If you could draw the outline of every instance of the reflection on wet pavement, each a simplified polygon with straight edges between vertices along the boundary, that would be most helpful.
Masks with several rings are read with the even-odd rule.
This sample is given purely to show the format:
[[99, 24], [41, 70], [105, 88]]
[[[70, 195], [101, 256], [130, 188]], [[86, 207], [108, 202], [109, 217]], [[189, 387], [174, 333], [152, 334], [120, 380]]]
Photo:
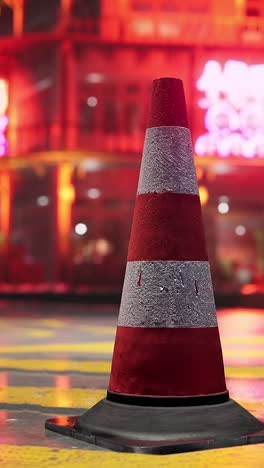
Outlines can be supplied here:
[[[40, 467], [61, 466], [109, 466], [138, 467], [161, 466], [172, 467], [179, 463], [181, 467], [264, 467], [264, 444], [177, 455], [161, 456], [119, 454], [100, 450], [100, 448], [44, 430], [44, 420], [55, 415], [78, 415], [104, 397], [108, 382], [118, 309], [114, 307], [51, 303], [1, 301], [0, 307], [0, 466], [36, 466]], [[226, 369], [227, 383], [231, 396], [258, 417], [264, 420], [264, 310], [254, 310], [230, 309], [218, 311], [218, 317]]]

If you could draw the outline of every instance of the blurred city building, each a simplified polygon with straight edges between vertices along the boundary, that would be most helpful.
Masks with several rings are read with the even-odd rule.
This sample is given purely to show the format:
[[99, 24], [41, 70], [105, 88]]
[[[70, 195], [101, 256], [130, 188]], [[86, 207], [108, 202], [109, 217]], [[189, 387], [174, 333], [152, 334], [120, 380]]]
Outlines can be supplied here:
[[0, 213], [0, 291], [37, 292], [53, 291], [62, 292], [117, 291], [121, 289], [151, 89], [153, 79], [162, 76], [175, 76], [183, 79], [184, 83], [214, 284], [216, 291], [251, 293], [264, 289], [264, 67], [264, 4], [261, 0], [116, 0], [1, 0], [0, 5]]

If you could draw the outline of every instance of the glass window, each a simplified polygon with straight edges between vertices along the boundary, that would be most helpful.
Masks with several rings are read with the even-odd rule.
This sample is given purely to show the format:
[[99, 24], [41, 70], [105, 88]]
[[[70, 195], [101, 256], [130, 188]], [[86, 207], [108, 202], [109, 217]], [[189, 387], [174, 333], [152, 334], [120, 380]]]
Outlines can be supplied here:
[[104, 104], [103, 128], [104, 133], [108, 134], [117, 133], [118, 131], [117, 109], [117, 102], [115, 101], [106, 101]]
[[139, 92], [139, 87], [137, 83], [129, 83], [126, 88], [128, 94], [135, 94]]
[[175, 6], [175, 2], [167, 2], [169, 1], [162, 3], [160, 7], [160, 10], [164, 12], [176, 12], [180, 9], [179, 8], [176, 4]]
[[136, 11], [151, 11], [153, 8], [151, 2], [136, 0], [134, 0], [131, 5], [131, 8]]
[[43, 165], [39, 165], [35, 168], [26, 168], [21, 170], [17, 170], [14, 174], [14, 192], [12, 214], [11, 243], [8, 261], [8, 277], [10, 283], [17, 284], [25, 283], [32, 284], [42, 283], [53, 280], [54, 270], [54, 230], [55, 230], [53, 206], [53, 177], [52, 168]]
[[125, 120], [124, 118], [125, 124], [125, 132], [128, 134], [134, 134], [140, 127], [140, 110], [139, 106], [137, 102], [127, 102], [125, 106]]
[[259, 17], [260, 15], [260, 10], [257, 8], [252, 7], [248, 7], [247, 9], [246, 7], [246, 15], [250, 17]]
[[87, 102], [87, 97], [86, 99], [82, 99], [80, 105], [80, 125], [82, 130], [86, 131], [91, 132], [95, 130], [95, 116], [96, 108], [88, 105]]

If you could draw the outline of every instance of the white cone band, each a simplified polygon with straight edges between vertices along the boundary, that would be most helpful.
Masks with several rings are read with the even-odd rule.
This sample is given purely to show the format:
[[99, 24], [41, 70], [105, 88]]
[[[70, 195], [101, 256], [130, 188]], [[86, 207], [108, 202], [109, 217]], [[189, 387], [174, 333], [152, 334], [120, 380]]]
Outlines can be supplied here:
[[214, 298], [211, 281], [210, 268], [208, 262], [194, 261], [133, 261], [127, 263], [118, 323], [121, 326], [153, 328], [186, 328], [213, 327], [217, 326]]
[[164, 191], [170, 191], [178, 193], [198, 194], [198, 188], [192, 150], [192, 144], [190, 130], [187, 128], [175, 126], [162, 126], [160, 127], [147, 128], [146, 132], [144, 148], [141, 166], [138, 188], [137, 194], [152, 193], [160, 193]]

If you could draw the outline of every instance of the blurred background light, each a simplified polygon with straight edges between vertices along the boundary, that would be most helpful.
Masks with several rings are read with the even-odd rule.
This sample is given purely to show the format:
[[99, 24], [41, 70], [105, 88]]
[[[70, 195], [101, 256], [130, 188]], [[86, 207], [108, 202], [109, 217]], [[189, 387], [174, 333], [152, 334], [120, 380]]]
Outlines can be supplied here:
[[98, 99], [94, 96], [90, 96], [89, 98], [88, 96], [87, 103], [89, 107], [95, 107], [97, 105], [98, 101]]
[[218, 205], [218, 212], [221, 214], [225, 214], [229, 212], [229, 204], [226, 202], [220, 202]]
[[50, 197], [46, 196], [42, 195], [44, 196], [39, 196], [37, 199], [37, 205], [42, 206], [47, 206], [49, 203], [49, 198]]
[[84, 235], [88, 230], [87, 225], [84, 223], [79, 223], [75, 225], [75, 230], [76, 234], [80, 235]]
[[86, 78], [88, 82], [93, 83], [99, 83], [103, 82], [104, 78], [103, 74], [101, 73], [94, 72], [87, 74]]
[[101, 191], [97, 188], [90, 188], [89, 190], [88, 188], [87, 194], [88, 198], [95, 199], [99, 198], [101, 194]]
[[238, 225], [237, 227], [236, 225], [235, 232], [238, 236], [244, 236], [246, 232], [246, 230], [245, 226], [241, 225]]
[[207, 204], [209, 198], [209, 194], [208, 190], [206, 186], [199, 186], [199, 193], [201, 204], [202, 206], [206, 205], [206, 202]]

